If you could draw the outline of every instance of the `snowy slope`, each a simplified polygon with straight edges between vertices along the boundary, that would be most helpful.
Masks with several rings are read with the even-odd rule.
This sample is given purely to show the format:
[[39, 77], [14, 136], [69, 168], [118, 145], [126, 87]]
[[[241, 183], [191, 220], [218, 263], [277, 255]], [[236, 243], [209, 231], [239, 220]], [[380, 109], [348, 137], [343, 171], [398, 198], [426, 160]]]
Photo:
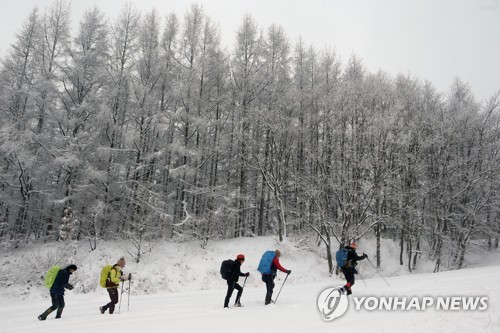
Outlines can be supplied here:
[[[245, 288], [242, 301], [246, 307], [222, 309], [225, 290], [221, 288], [211, 290], [131, 296], [129, 312], [127, 309], [127, 296], [123, 301], [120, 315], [100, 315], [97, 307], [107, 299], [103, 292], [87, 295], [67, 293], [66, 301], [67, 305], [62, 319], [56, 321], [53, 314], [44, 322], [40, 322], [35, 318], [50, 304], [45, 300], [0, 302], [0, 333], [37, 332], [104, 332], [108, 331], [133, 332], [201, 332], [209, 333], [235, 331], [240, 332], [367, 332], [500, 332], [500, 294], [498, 282], [500, 278], [500, 265], [434, 274], [407, 275], [389, 278], [390, 288], [380, 279], [366, 279], [366, 286], [360, 281], [354, 286], [355, 295], [400, 295], [422, 296], [437, 295], [488, 295], [488, 307], [487, 311], [437, 311], [430, 308], [423, 312], [411, 311], [406, 312], [400, 311], [355, 311], [352, 301], [346, 315], [329, 322], [323, 321], [316, 306], [316, 297], [327, 285], [320, 283], [297, 285], [285, 285], [277, 303], [269, 306], [263, 306], [264, 286]], [[276, 292], [282, 283], [281, 278], [277, 283]]]
[[[383, 273], [392, 287], [387, 286], [366, 261], [359, 264], [366, 286], [359, 277], [353, 289], [355, 297], [370, 296], [488, 296], [488, 307], [487, 311], [438, 311], [430, 308], [424, 311], [376, 311], [356, 310], [351, 298], [347, 314], [330, 322], [324, 322], [316, 305], [318, 295], [326, 288], [344, 284], [340, 277], [329, 277], [323, 251], [302, 240], [286, 241], [279, 244], [271, 236], [211, 242], [206, 250], [192, 243], [166, 243], [159, 245], [150, 253], [145, 254], [140, 263], [134, 263], [124, 244], [99, 244], [98, 250], [90, 251], [84, 244], [79, 244], [76, 253], [65, 259], [78, 264], [79, 270], [71, 279], [76, 289], [66, 292], [66, 307], [61, 320], [54, 320], [54, 313], [43, 323], [35, 318], [50, 305], [47, 290], [41, 286], [41, 281], [32, 281], [42, 273], [36, 270], [45, 261], [54, 257], [54, 252], [61, 253], [72, 247], [65, 244], [45, 244], [8, 252], [1, 258], [0, 277], [9, 274], [15, 279], [6, 278], [0, 292], [0, 333], [13, 332], [49, 332], [62, 331], [81, 332], [104, 331], [135, 332], [205, 332], [330, 332], [334, 331], [377, 332], [500, 332], [500, 252], [468, 256], [468, 269], [431, 274], [433, 263], [420, 262], [418, 273], [408, 274], [404, 268], [398, 265], [396, 244], [385, 242], [382, 247]], [[121, 255], [127, 255], [127, 265], [125, 271], [134, 273], [129, 311], [127, 311], [127, 297], [123, 298], [121, 314], [101, 315], [97, 308], [109, 300], [106, 291], [96, 286], [100, 269], [104, 264], [114, 262]], [[265, 250], [279, 248], [283, 251], [282, 264], [292, 270], [276, 305], [263, 306], [265, 287], [255, 269], [261, 256]], [[251, 273], [242, 298], [245, 308], [222, 309], [225, 292], [225, 281], [221, 280], [218, 273], [220, 262], [242, 252], [248, 257], [241, 269]], [[367, 240], [360, 243], [361, 251], [372, 254], [373, 242]], [[275, 297], [284, 280], [282, 273], [276, 281]], [[29, 284], [21, 273], [33, 271]]]

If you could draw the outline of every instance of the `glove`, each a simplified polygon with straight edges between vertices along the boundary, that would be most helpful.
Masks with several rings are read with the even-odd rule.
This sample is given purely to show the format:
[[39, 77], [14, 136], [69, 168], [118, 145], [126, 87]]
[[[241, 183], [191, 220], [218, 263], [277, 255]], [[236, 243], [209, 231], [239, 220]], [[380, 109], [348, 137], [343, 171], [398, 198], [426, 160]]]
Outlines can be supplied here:
[[128, 280], [131, 280], [132, 276], [131, 273], [129, 273], [128, 278]]
[[287, 270], [286, 273], [289, 274], [291, 273], [291, 270]]
[[244, 274], [246, 275], [245, 276], [247, 277], [251, 274], [248, 272]]
[[364, 258], [368, 258], [368, 255], [365, 253], [363, 253]]
[[66, 287], [66, 289], [71, 290], [75, 287], [73, 285], [68, 283]]

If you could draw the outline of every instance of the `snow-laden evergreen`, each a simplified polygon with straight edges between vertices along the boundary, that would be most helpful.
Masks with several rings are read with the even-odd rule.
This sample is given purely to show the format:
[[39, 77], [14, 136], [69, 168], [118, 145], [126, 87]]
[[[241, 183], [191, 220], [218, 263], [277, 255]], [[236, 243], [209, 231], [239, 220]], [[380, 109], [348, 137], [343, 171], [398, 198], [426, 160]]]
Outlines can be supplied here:
[[109, 18], [96, 6], [82, 14], [76, 30], [70, 31], [70, 3], [59, 0], [47, 9], [34, 9], [19, 27], [14, 44], [2, 55], [0, 74], [0, 246], [7, 251], [37, 241], [123, 239], [133, 242], [139, 256], [148, 250], [149, 242], [196, 240], [204, 248], [211, 240], [247, 236], [275, 235], [280, 239], [316, 232], [325, 247], [330, 273], [335, 268], [330, 256], [340, 244], [374, 234], [380, 246], [384, 238], [398, 239], [400, 262], [410, 271], [417, 270], [421, 259], [434, 261], [434, 270], [463, 267], [465, 257], [477, 239], [487, 239], [489, 248], [499, 248], [499, 95], [479, 103], [467, 83], [457, 79], [450, 83], [450, 91], [441, 92], [410, 73], [393, 77], [381, 72], [370, 74], [359, 57], [337, 54], [332, 48], [310, 45], [297, 36], [289, 36], [281, 26], [259, 27], [250, 14], [243, 17], [231, 47], [222, 48], [216, 20], [206, 15], [201, 4], [193, 4], [181, 18], [171, 13], [141, 12], [128, 2], [117, 17]]

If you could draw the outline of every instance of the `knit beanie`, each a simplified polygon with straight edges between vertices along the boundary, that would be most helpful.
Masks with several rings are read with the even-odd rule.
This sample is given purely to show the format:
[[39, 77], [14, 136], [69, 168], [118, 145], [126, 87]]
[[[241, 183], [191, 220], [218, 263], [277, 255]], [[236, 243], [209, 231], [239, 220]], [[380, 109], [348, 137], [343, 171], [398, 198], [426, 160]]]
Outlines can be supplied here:
[[73, 270], [75, 271], [77, 270], [77, 266], [73, 264], [72, 264], [68, 266], [67, 267], [68, 272], [69, 270]]
[[125, 261], [124, 257], [122, 257], [117, 261], [116, 265], [120, 266], [122, 268], [126, 267], [125, 266]]

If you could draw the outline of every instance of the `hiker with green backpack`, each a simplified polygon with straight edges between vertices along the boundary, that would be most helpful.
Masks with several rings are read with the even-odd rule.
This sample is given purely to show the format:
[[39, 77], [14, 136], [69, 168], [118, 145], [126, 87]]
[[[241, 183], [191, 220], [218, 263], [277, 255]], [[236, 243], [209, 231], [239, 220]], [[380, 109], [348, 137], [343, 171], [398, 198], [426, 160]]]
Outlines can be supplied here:
[[125, 261], [124, 257], [121, 257], [114, 266], [109, 265], [105, 266], [101, 271], [100, 282], [101, 287], [106, 288], [108, 292], [110, 298], [110, 302], [105, 305], [100, 307], [99, 309], [102, 315], [109, 309], [109, 314], [113, 314], [115, 306], [118, 302], [119, 298], [118, 293], [118, 289], [120, 282], [124, 281], [131, 280], [131, 274], [124, 276], [122, 271], [125, 266]]
[[54, 318], [58, 319], [61, 318], [62, 313], [65, 306], [64, 295], [65, 289], [71, 290], [73, 289], [73, 285], [69, 283], [69, 276], [77, 270], [77, 265], [72, 264], [61, 270], [59, 266], [53, 266], [47, 273], [45, 279], [45, 283], [46, 287], [50, 289], [50, 293], [52, 304], [47, 310], [37, 317], [41, 321], [46, 320], [47, 316], [54, 311], [57, 310], [56, 317]]

